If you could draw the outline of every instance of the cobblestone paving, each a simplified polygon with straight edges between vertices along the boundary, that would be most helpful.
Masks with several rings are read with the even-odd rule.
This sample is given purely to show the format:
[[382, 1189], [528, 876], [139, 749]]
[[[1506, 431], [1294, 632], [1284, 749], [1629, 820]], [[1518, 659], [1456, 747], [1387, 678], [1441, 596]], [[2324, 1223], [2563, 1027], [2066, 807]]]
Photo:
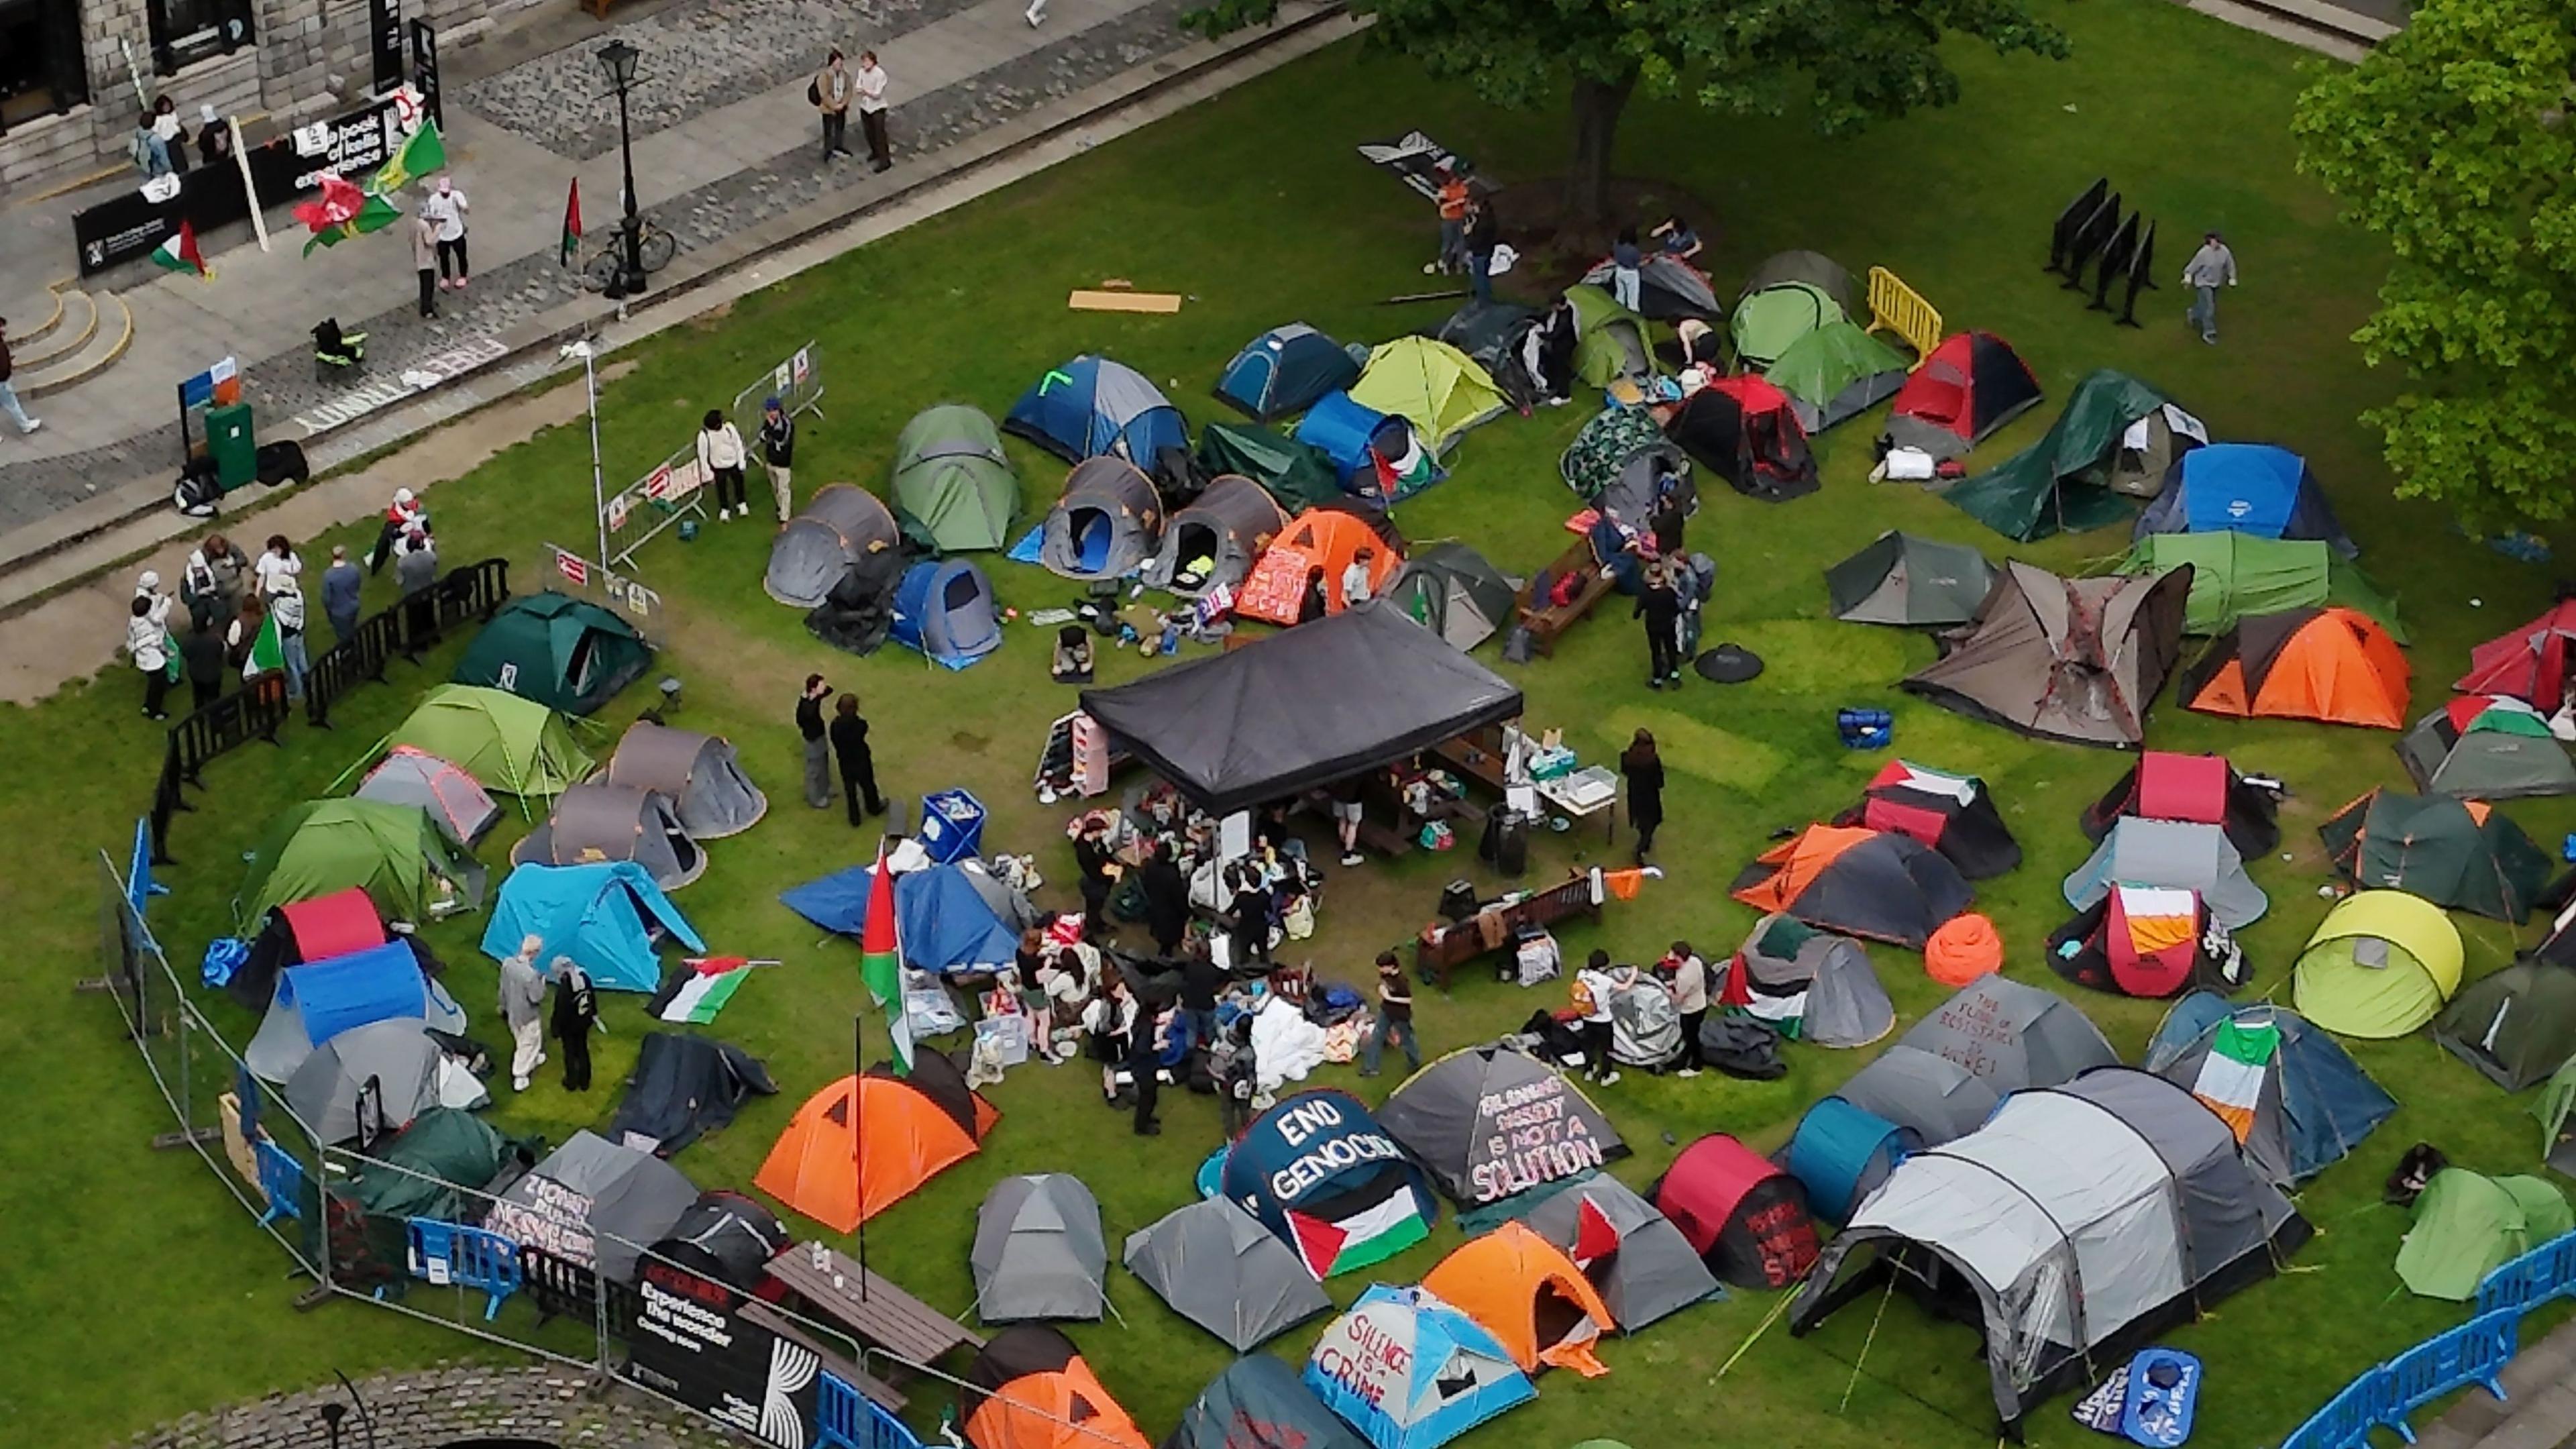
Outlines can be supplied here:
[[[353, 1413], [342, 1425], [342, 1442], [384, 1449], [428, 1449], [469, 1438], [522, 1438], [572, 1449], [708, 1449], [740, 1442], [711, 1426], [644, 1394], [620, 1387], [594, 1397], [590, 1378], [565, 1368], [448, 1367], [410, 1374], [382, 1375], [358, 1382], [359, 1396], [374, 1424], [371, 1435]], [[336, 1386], [274, 1397], [186, 1417], [133, 1438], [132, 1449], [322, 1449], [333, 1441], [318, 1409], [326, 1402], [348, 1405], [348, 1396]]]

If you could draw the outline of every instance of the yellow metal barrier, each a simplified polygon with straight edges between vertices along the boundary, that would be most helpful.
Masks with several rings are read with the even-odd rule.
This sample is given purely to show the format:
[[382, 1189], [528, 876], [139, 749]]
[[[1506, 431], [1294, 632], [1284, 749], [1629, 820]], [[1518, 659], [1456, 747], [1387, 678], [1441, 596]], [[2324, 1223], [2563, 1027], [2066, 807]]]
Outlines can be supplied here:
[[1924, 298], [1886, 268], [1873, 266], [1868, 273], [1867, 301], [1873, 316], [1868, 332], [1891, 331], [1913, 348], [1916, 354], [1915, 367], [1938, 345], [1943, 333], [1941, 315]]

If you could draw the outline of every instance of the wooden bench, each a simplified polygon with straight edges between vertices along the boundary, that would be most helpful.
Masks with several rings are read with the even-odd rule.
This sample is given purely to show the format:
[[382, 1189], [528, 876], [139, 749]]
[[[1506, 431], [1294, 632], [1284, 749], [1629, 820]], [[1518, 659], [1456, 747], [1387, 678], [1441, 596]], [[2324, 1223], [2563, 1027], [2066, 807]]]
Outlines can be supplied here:
[[[1524, 926], [1546, 927], [1580, 913], [1598, 923], [1602, 910], [1593, 898], [1590, 874], [1570, 871], [1566, 880], [1457, 923], [1438, 922], [1425, 927], [1416, 940], [1416, 969], [1430, 974], [1445, 991], [1451, 969], [1489, 953], [1510, 948], [1519, 929]], [[1489, 945], [1483, 921], [1495, 920], [1495, 942]]]
[[[1523, 587], [1518, 597], [1518, 620], [1542, 655], [1552, 657], [1555, 638], [1584, 617], [1615, 585], [1606, 577], [1588, 539], [1578, 538], [1555, 561]], [[1547, 604], [1540, 600], [1537, 589], [1571, 573], [1581, 577], [1581, 584], [1566, 604]]]
[[[956, 1348], [982, 1349], [985, 1339], [879, 1275], [865, 1271], [838, 1250], [827, 1250], [820, 1268], [814, 1262], [812, 1245], [796, 1242], [767, 1264], [768, 1277], [790, 1294], [790, 1306], [845, 1331], [864, 1345], [883, 1351], [908, 1364], [930, 1364]], [[902, 1372], [889, 1374], [899, 1382]]]
[[736, 1312], [740, 1318], [813, 1352], [825, 1368], [890, 1414], [899, 1414], [907, 1403], [906, 1397], [891, 1385], [870, 1375], [827, 1343], [799, 1326], [786, 1314], [756, 1298], [745, 1299]]

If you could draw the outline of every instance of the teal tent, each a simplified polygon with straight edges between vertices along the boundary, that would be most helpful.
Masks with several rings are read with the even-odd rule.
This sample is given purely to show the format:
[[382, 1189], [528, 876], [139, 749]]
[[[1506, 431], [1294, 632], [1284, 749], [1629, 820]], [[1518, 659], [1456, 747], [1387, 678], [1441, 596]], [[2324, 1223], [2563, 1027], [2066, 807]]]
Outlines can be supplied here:
[[454, 683], [496, 688], [570, 715], [590, 715], [651, 666], [653, 650], [630, 624], [601, 606], [551, 591], [513, 600], [496, 613], [468, 646], [453, 675]]
[[1344, 499], [1334, 464], [1316, 449], [1263, 425], [1211, 420], [1202, 431], [1195, 460], [1210, 477], [1236, 473], [1258, 482], [1291, 517], [1311, 506]]
[[2094, 372], [2080, 383], [2056, 422], [2038, 443], [1994, 469], [1961, 482], [1943, 495], [1954, 505], [2008, 537], [2028, 543], [2062, 531], [2081, 532], [2125, 521], [2135, 510], [2114, 485], [2124, 438], [2133, 424], [2166, 406], [2170, 400], [2152, 385], [2111, 369]]

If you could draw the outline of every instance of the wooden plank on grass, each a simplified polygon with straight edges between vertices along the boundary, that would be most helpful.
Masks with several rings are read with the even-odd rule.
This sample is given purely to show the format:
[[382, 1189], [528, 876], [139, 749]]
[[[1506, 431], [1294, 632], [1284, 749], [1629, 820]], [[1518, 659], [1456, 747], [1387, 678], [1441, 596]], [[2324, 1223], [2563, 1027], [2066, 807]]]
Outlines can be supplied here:
[[1158, 314], [1176, 314], [1181, 308], [1184, 298], [1179, 294], [1171, 294], [1123, 291], [1078, 290], [1071, 292], [1067, 306], [1074, 310]]

